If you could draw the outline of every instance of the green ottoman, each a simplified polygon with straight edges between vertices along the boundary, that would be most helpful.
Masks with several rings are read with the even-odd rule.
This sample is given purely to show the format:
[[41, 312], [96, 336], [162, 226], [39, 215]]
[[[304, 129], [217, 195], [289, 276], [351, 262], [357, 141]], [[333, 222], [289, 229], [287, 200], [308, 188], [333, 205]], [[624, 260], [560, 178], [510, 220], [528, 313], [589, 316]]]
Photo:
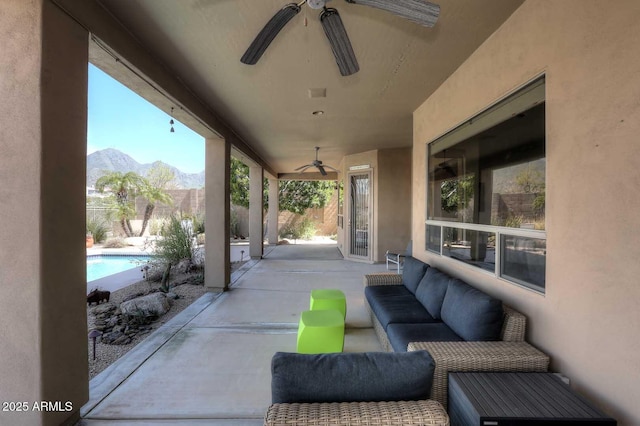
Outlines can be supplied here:
[[341, 290], [333, 289], [317, 289], [311, 291], [310, 302], [310, 310], [324, 310], [331, 309], [340, 311], [343, 315], [343, 319], [346, 318], [346, 299], [345, 295]]
[[297, 352], [304, 354], [312, 354], [342, 352], [344, 344], [344, 318], [341, 312], [334, 310], [310, 310], [301, 313], [298, 331], [297, 344]]

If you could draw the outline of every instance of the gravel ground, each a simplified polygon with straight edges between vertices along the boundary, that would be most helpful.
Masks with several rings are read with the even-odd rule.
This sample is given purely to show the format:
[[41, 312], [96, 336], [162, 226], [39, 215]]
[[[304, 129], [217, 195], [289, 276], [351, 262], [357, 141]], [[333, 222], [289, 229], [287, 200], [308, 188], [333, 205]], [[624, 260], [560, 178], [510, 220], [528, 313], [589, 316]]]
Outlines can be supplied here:
[[[96, 342], [96, 359], [93, 361], [93, 345], [91, 339], [88, 339], [89, 357], [89, 374], [91, 379], [133, 348], [148, 336], [153, 331], [161, 326], [183, 310], [204, 294], [207, 291], [203, 285], [198, 285], [184, 284], [172, 288], [172, 291], [178, 295], [180, 299], [170, 300], [171, 306], [170, 310], [164, 315], [149, 325], [151, 329], [148, 333], [135, 336], [131, 343], [124, 345], [109, 345]], [[111, 293], [110, 301], [118, 305], [128, 297], [140, 293], [146, 294], [154, 289], [159, 288], [159, 283], [154, 283], [142, 281]], [[88, 308], [87, 312], [88, 330], [93, 329], [94, 318], [91, 312], [95, 305]], [[176, 277], [178, 282], [183, 277]]]

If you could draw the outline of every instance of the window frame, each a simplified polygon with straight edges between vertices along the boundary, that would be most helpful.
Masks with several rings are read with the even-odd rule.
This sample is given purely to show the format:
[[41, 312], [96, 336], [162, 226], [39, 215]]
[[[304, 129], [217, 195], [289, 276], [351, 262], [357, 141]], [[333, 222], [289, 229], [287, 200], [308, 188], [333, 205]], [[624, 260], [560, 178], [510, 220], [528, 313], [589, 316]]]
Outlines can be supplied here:
[[[547, 241], [546, 218], [545, 212], [545, 230], [518, 228], [436, 219], [429, 219], [430, 185], [429, 173], [430, 167], [430, 156], [450, 148], [478, 134], [499, 124], [517, 114], [525, 111], [544, 101], [546, 118], [546, 78], [544, 74], [532, 80], [438, 138], [426, 143], [426, 165], [425, 172], [426, 176], [425, 235], [425, 250], [460, 265], [495, 277], [500, 280], [544, 295], [546, 291], [546, 278], [543, 286], [531, 283], [503, 273], [503, 236], [510, 236], [541, 240]], [[493, 272], [465, 261], [443, 254], [445, 228], [454, 228], [495, 234], [495, 266]], [[430, 248], [429, 227], [439, 227], [440, 241], [438, 252]], [[546, 162], [547, 155], [546, 142], [546, 119], [545, 122], [544, 158]], [[532, 99], [538, 99], [542, 93], [542, 100], [532, 104]], [[431, 146], [439, 148], [431, 155]], [[545, 249], [545, 277], [546, 275], [546, 247]], [[547, 179], [546, 166], [545, 168], [545, 187]]]

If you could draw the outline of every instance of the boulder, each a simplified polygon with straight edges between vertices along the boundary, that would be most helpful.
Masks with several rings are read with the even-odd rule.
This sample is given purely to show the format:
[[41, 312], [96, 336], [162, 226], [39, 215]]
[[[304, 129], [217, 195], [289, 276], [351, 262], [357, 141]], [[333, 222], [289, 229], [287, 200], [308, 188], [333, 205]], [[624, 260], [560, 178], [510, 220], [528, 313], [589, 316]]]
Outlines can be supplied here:
[[132, 315], [139, 316], [137, 315], [150, 316], [160, 316], [166, 313], [170, 308], [169, 303], [164, 294], [160, 293], [153, 293], [148, 295], [124, 302], [120, 306], [122, 313], [126, 315]]

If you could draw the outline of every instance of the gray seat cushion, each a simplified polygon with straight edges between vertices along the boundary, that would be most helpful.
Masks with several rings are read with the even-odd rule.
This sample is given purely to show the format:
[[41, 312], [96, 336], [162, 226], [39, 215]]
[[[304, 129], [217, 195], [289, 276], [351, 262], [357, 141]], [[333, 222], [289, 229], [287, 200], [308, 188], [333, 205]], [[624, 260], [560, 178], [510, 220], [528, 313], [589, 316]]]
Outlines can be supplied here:
[[440, 322], [438, 323], [416, 324], [390, 324], [387, 329], [387, 336], [389, 341], [395, 352], [407, 352], [407, 345], [411, 342], [462, 341], [463, 339], [459, 336], [444, 323]]
[[427, 311], [421, 303], [404, 286], [396, 285], [391, 286], [374, 286], [365, 288], [365, 296], [373, 312], [380, 323], [385, 330], [390, 323], [428, 323], [436, 321]]
[[405, 259], [403, 268], [402, 277], [403, 283], [412, 294], [415, 294], [417, 288], [426, 271], [429, 267], [429, 265], [421, 261], [410, 256], [407, 256]]
[[501, 302], [457, 279], [452, 279], [447, 290], [443, 303], [441, 313], [442, 319], [454, 332], [467, 341], [492, 341], [499, 340], [504, 318], [504, 314]]
[[429, 267], [419, 284], [415, 294], [416, 297], [431, 315], [434, 319], [441, 320], [441, 310], [444, 299], [449, 283], [452, 278], [446, 274], [433, 267]]
[[435, 364], [427, 351], [417, 351], [403, 354], [382, 352], [325, 354], [313, 355], [277, 352], [272, 359], [272, 403], [346, 402], [421, 400], [428, 399], [431, 391]]

